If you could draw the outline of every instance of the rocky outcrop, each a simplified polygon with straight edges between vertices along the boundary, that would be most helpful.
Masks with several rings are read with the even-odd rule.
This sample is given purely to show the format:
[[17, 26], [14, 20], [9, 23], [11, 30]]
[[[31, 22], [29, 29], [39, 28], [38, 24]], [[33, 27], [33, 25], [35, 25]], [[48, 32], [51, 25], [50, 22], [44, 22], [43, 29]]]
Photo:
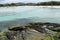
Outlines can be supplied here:
[[[58, 30], [60, 30], [59, 28], [60, 28], [60, 24], [55, 24], [55, 23], [30, 23], [28, 25], [25, 25], [25, 26], [18, 26], [18, 27], [13, 26], [13, 27], [9, 27], [7, 32], [2, 32], [2, 33], [0, 33], [0, 40], [49, 40], [52, 39], [52, 40], [57, 40], [60, 39], [60, 38], [59, 38], [60, 36], [57, 36], [60, 35], [60, 33], [59, 33], [60, 31], [58, 31]], [[57, 34], [59, 34], [57, 35]], [[57, 31], [56, 31], [57, 30]]]
[[[11, 31], [5, 32], [6, 36], [5, 34], [6, 37], [5, 40], [41, 40], [44, 39], [45, 35], [35, 30], [31, 29], [27, 29], [27, 31]], [[8, 39], [6, 39], [6, 38], [7, 38]]]

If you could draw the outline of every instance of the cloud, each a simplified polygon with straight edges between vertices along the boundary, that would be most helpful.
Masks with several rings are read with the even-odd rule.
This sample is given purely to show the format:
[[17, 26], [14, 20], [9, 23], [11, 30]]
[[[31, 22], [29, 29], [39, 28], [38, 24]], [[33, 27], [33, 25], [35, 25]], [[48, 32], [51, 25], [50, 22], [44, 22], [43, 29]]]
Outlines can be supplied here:
[[[47, 1], [52, 1], [50, 0], [0, 0], [0, 3], [11, 3], [22, 2], [36, 2]], [[56, 1], [60, 1], [60, 0], [53, 0]]]
[[0, 2], [1, 2], [5, 0], [0, 0]]
[[4, 1], [5, 0], [0, 0], [0, 1]]
[[2, 2], [0, 3], [11, 3], [22, 2], [35, 2], [44, 1], [48, 1], [46, 0], [1, 0]]

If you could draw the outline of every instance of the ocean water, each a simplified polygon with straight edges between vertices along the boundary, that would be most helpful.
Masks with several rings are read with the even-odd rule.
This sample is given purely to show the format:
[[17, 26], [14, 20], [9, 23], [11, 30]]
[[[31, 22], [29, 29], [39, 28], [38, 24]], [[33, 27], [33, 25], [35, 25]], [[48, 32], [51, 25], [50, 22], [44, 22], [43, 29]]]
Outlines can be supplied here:
[[[1, 28], [0, 29], [3, 28], [6, 26], [10, 23], [11, 25], [13, 24], [16, 25], [23, 22], [24, 23], [25, 22], [26, 23], [27, 21], [30, 21], [31, 22], [31, 21], [40, 21], [40, 22], [52, 22], [52, 23], [60, 23], [60, 9], [57, 9], [57, 8], [41, 8], [41, 7], [33, 7], [33, 6], [19, 6], [19, 7], [2, 7], [0, 8], [0, 24], [4, 24], [4, 25], [0, 25]], [[10, 22], [11, 20], [12, 22]], [[16, 20], [16, 22], [15, 21]], [[16, 23], [16, 22], [18, 22]], [[19, 20], [18, 19], [19, 19]], [[13, 21], [12, 20], [13, 20]], [[18, 20], [18, 21], [17, 20]], [[23, 20], [23, 21], [22, 20]], [[20, 21], [20, 22], [19, 22]], [[12, 23], [12, 24], [11, 23]], [[15, 23], [15, 24], [14, 23]]]
[[[34, 7], [29, 7], [31, 6], [27, 7], [10, 7], [6, 8], [8, 7], [2, 8], [0, 8], [0, 21], [6, 21], [13, 20], [19, 18], [17, 19], [24, 18], [35, 17], [44, 18], [60, 18], [60, 9], [56, 9], [46, 8]], [[59, 19], [57, 19], [57, 20], [58, 20]]]

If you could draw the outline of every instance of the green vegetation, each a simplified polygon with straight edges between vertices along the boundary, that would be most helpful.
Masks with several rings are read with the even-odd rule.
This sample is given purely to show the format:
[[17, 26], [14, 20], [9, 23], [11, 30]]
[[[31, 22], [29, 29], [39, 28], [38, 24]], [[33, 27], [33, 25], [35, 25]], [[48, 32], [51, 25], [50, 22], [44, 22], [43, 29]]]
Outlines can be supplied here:
[[60, 2], [54, 1], [48, 1], [50, 2], [45, 2], [37, 3], [37, 5], [47, 5], [45, 6], [52, 5], [50, 6], [56, 5], [60, 5]]
[[50, 36], [45, 37], [44, 40], [54, 40], [54, 37], [50, 35]]
[[12, 29], [16, 27], [17, 26], [10, 26], [9, 29]]
[[5, 32], [3, 32], [2, 34], [1, 32], [0, 39], [1, 40], [6, 40], [7, 38]]
[[50, 2], [45, 2], [33, 3], [17, 3], [5, 4], [0, 4], [0, 7], [11, 6], [42, 6], [40, 5], [45, 6], [51, 5], [50, 6], [56, 5], [60, 5], [60, 2], [56, 1], [48, 1]]

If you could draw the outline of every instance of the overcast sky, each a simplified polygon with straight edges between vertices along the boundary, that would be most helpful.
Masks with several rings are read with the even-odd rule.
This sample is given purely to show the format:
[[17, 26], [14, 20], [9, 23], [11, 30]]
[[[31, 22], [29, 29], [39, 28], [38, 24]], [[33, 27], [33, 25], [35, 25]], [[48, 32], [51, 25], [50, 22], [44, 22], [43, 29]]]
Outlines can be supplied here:
[[[10, 3], [21, 2], [37, 2], [48, 1], [52, 1], [50, 0], [0, 0], [0, 3]], [[56, 1], [60, 1], [60, 0], [53, 0]]]

